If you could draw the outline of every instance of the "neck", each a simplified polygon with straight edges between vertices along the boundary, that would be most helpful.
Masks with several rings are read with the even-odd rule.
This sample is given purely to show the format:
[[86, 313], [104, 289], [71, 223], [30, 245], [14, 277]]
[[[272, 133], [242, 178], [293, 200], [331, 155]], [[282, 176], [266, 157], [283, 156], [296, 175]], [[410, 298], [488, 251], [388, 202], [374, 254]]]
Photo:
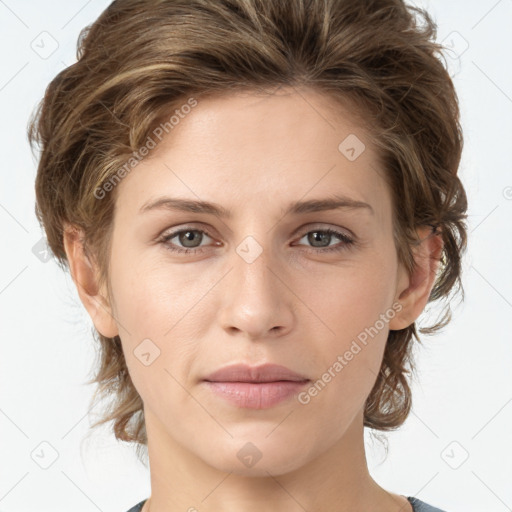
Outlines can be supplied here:
[[221, 510], [225, 512], [255, 512], [263, 509], [269, 512], [294, 512], [330, 510], [341, 512], [372, 510], [409, 512], [412, 508], [405, 497], [386, 492], [371, 477], [368, 471], [364, 447], [363, 416], [359, 413], [347, 430], [334, 445], [320, 455], [296, 469], [280, 474], [265, 470], [264, 475], [254, 476], [236, 473], [237, 467], [230, 471], [222, 471], [208, 464], [169, 436], [164, 427], [150, 411], [145, 411], [152, 494], [141, 512], [170, 512], [186, 510], [192, 512], [211, 512]]

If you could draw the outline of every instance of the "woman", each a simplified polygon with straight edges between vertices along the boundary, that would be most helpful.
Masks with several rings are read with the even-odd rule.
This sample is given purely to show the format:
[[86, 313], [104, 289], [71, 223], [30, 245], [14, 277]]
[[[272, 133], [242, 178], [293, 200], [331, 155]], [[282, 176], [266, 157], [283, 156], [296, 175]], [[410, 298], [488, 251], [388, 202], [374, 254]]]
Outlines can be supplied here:
[[[101, 353], [95, 400], [110, 396], [112, 405], [98, 424], [113, 421], [115, 438], [136, 444], [140, 458], [148, 451], [152, 495], [129, 511], [318, 511], [433, 512], [440, 510], [414, 497], [388, 492], [371, 479], [365, 457], [364, 426], [382, 432], [400, 427], [412, 407], [407, 375], [414, 368], [411, 353], [417, 319], [429, 302], [448, 297], [460, 282], [461, 258], [466, 246], [466, 195], [457, 174], [462, 148], [457, 97], [450, 78], [437, 56], [442, 47], [434, 42], [437, 29], [427, 13], [397, 0], [365, 1], [333, 0], [117, 0], [81, 36], [77, 62], [53, 79], [29, 131], [30, 142], [42, 146], [36, 182], [36, 211], [55, 257], [70, 271], [84, 305], [94, 322]], [[420, 332], [435, 332], [449, 321], [449, 304], [444, 321]]]

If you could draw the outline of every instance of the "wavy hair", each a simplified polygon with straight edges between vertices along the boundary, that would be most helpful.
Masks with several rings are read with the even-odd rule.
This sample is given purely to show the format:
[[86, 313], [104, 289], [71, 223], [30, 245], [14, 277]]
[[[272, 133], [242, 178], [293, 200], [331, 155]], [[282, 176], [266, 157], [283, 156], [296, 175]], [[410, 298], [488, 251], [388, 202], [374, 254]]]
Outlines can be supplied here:
[[[100, 283], [108, 283], [108, 262], [116, 188], [105, 186], [145, 143], [171, 111], [187, 103], [187, 99], [242, 90], [272, 91], [282, 86], [307, 87], [323, 93], [358, 116], [376, 147], [393, 197], [393, 234], [399, 260], [411, 273], [415, 266], [412, 249], [418, 242], [414, 228], [431, 225], [444, 242], [441, 264], [428, 302], [440, 302], [443, 313], [435, 324], [419, 329], [422, 334], [433, 334], [451, 321], [451, 295], [464, 295], [461, 280], [461, 257], [466, 248], [466, 194], [457, 174], [463, 143], [457, 95], [444, 59], [443, 46], [435, 42], [437, 26], [427, 11], [396, 0], [116, 0], [80, 34], [77, 46], [77, 62], [64, 69], [51, 81], [27, 128], [31, 147], [41, 149], [36, 178], [36, 216], [45, 231], [49, 247], [64, 271], [68, 265], [63, 243], [63, 229], [67, 222], [83, 234], [84, 248], [98, 261]], [[116, 439], [137, 443], [138, 455], [147, 443], [142, 400], [130, 379], [119, 337], [108, 338], [93, 330], [98, 345], [93, 404], [105, 396], [111, 401], [94, 427], [112, 421]], [[380, 371], [365, 404], [364, 425], [380, 432], [397, 428], [407, 419], [412, 402], [408, 376], [415, 369], [411, 349], [414, 339], [421, 342], [415, 323], [389, 334]]]

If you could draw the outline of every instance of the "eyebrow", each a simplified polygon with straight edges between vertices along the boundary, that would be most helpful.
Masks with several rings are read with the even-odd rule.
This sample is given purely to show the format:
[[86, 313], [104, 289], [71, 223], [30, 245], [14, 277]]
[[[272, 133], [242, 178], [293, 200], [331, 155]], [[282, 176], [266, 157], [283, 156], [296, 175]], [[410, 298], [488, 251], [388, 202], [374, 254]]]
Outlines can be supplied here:
[[[161, 197], [148, 201], [140, 208], [139, 213], [160, 209], [197, 213], [210, 214], [220, 218], [232, 218], [232, 212], [218, 204], [206, 201], [192, 200], [168, 197]], [[333, 210], [349, 210], [360, 209], [374, 215], [374, 210], [370, 204], [341, 195], [335, 195], [328, 198], [293, 202], [283, 212], [284, 215], [290, 214], [294, 215]]]

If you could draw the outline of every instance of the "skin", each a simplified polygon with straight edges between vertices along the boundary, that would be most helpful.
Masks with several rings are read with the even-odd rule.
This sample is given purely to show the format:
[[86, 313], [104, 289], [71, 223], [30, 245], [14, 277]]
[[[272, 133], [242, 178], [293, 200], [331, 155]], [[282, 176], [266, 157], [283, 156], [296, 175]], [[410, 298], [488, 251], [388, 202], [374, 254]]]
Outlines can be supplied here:
[[[111, 338], [119, 333], [132, 381], [143, 399], [148, 441], [152, 494], [143, 511], [311, 511], [409, 512], [413, 509], [404, 496], [385, 491], [369, 476], [363, 437], [363, 406], [377, 378], [389, 330], [406, 328], [422, 313], [432, 288], [442, 247], [440, 237], [429, 235], [429, 228], [417, 229], [422, 242], [416, 249], [417, 271], [410, 277], [398, 261], [392, 235], [392, 202], [378, 159], [365, 133], [346, 112], [342, 115], [328, 98], [312, 90], [281, 89], [276, 95], [264, 96], [246, 92], [203, 99], [118, 186], [110, 265], [111, 301], [97, 282], [95, 265], [86, 259], [78, 237], [67, 231], [64, 239], [71, 272], [81, 298], [99, 332]], [[209, 391], [201, 380], [209, 373], [231, 363], [259, 364], [269, 362], [280, 363], [316, 382], [359, 335], [395, 304], [402, 308], [307, 405], [293, 397], [269, 409], [249, 410], [228, 404]], [[139, 213], [143, 204], [163, 196], [215, 202], [232, 211], [232, 218], [221, 219], [211, 214], [157, 209]], [[286, 208], [293, 201], [325, 198], [340, 194], [371, 204], [374, 214], [363, 208], [283, 215]], [[203, 248], [203, 253], [172, 253], [167, 246], [187, 247], [185, 238], [176, 236], [165, 244], [158, 237], [185, 228], [208, 230], [187, 245]], [[352, 162], [337, 147], [351, 133], [366, 144], [366, 149]], [[355, 236], [356, 244], [348, 246], [334, 235], [323, 244], [304, 235], [331, 228]], [[161, 353], [146, 367], [133, 352], [148, 337]], [[250, 264], [235, 251], [250, 234], [263, 252]], [[251, 467], [246, 467], [236, 455], [248, 441], [254, 444], [262, 458]], [[325, 252], [325, 245], [344, 247], [341, 251]]]

